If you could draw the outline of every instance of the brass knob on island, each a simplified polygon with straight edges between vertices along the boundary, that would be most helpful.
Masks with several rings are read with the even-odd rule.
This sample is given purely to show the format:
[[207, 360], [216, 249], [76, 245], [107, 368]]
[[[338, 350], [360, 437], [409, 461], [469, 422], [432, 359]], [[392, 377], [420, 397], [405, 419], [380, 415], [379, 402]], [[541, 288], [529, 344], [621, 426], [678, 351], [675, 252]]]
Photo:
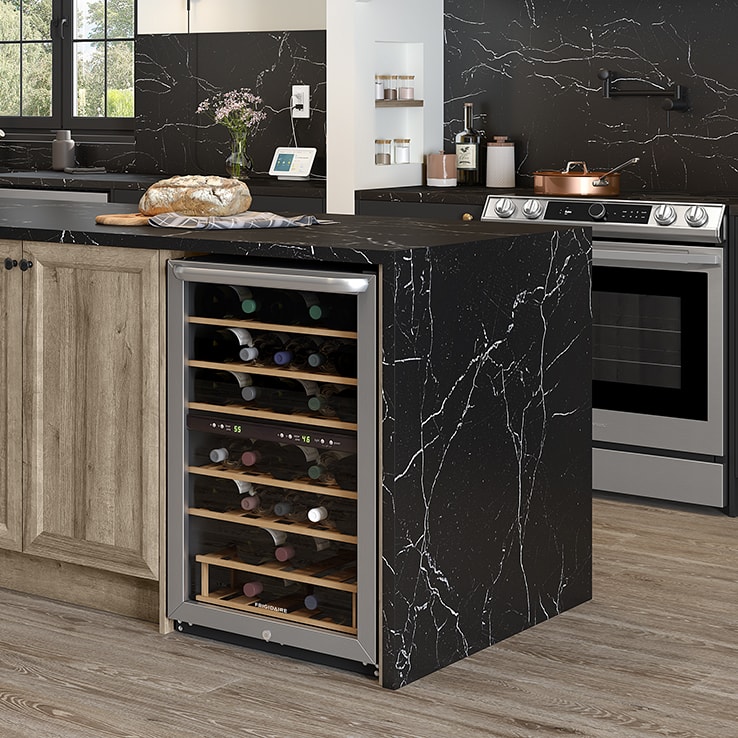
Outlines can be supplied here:
[[468, 221], [472, 221], [474, 220], [474, 216], [470, 213], [465, 213], [463, 214], [462, 215], [462, 220], [468, 222]]

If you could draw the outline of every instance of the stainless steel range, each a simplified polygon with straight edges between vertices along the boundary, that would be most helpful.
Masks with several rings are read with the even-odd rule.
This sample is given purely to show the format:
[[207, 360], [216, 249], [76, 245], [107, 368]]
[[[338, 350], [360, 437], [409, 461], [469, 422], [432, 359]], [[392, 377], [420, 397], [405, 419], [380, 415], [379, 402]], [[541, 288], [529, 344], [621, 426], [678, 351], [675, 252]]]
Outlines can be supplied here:
[[585, 199], [492, 195], [487, 200], [481, 220], [590, 226], [593, 234], [592, 301], [593, 323], [593, 488], [601, 490], [720, 507], [734, 515], [732, 455], [728, 450], [728, 282], [725, 205], [712, 203], [624, 199]]

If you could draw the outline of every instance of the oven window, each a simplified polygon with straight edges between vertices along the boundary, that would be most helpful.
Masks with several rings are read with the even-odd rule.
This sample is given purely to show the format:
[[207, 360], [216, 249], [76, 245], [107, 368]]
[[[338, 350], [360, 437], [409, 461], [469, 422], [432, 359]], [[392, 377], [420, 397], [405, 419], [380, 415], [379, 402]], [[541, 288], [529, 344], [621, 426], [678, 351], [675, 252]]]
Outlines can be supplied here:
[[593, 270], [592, 304], [593, 312], [593, 403], [596, 408], [700, 420], [707, 420], [707, 277], [705, 273], [679, 271], [596, 266]]

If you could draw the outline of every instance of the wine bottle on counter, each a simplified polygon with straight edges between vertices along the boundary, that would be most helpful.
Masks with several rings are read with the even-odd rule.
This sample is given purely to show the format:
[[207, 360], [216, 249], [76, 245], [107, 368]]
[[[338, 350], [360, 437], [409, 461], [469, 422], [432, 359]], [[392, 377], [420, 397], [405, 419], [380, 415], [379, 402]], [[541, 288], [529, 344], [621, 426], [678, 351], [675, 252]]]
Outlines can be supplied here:
[[345, 422], [356, 422], [357, 416], [357, 388], [353, 386], [328, 383], [318, 385], [317, 392], [308, 398], [308, 409], [327, 417], [338, 417]]
[[287, 377], [279, 377], [268, 375], [260, 375], [254, 378], [254, 384], [242, 389], [242, 398], [251, 406], [263, 409], [268, 409], [278, 412], [293, 413], [303, 409], [310, 398], [318, 392], [318, 384], [308, 380], [299, 380]]
[[484, 149], [482, 142], [482, 134], [473, 127], [473, 103], [467, 101], [464, 105], [464, 129], [455, 136], [455, 143], [457, 162], [457, 184], [462, 185], [482, 185], [482, 180]]
[[313, 368], [325, 373], [351, 377], [357, 377], [357, 350], [356, 343], [352, 341], [342, 341], [338, 339], [327, 339], [321, 345], [319, 349], [308, 356], [308, 365]]
[[347, 535], [357, 535], [356, 503], [351, 501], [338, 498], [323, 499], [320, 504], [309, 509], [307, 513], [308, 521]]
[[246, 362], [253, 362], [261, 364], [269, 364], [273, 363], [273, 357], [276, 352], [282, 349], [289, 340], [289, 335], [281, 332], [263, 332], [255, 335], [251, 345], [242, 347], [238, 354], [241, 361]]
[[275, 353], [273, 357], [274, 363], [278, 366], [289, 366], [290, 368], [301, 369], [308, 367], [309, 365], [308, 361], [310, 356], [318, 351], [321, 342], [320, 338], [299, 335], [292, 338], [286, 343], [283, 348]]
[[196, 315], [200, 317], [219, 318], [246, 318], [242, 306], [243, 302], [249, 300], [253, 295], [251, 288], [245, 286], [203, 283], [198, 283], [195, 290], [194, 307]]
[[257, 440], [254, 445], [254, 449], [243, 454], [241, 459], [244, 466], [252, 468], [256, 471], [270, 473], [274, 478], [288, 481], [303, 476], [307, 476], [309, 467], [318, 460], [319, 454], [316, 448], [293, 444], [282, 444], [274, 442]]
[[235, 327], [224, 327], [198, 326], [195, 336], [194, 345], [194, 358], [203, 361], [221, 362], [238, 361], [242, 352], [248, 349], [252, 349], [254, 345], [254, 339], [249, 331], [243, 328]]
[[200, 402], [224, 405], [231, 403], [242, 403], [244, 399], [243, 390], [252, 385], [252, 376], [247, 373], [228, 370], [198, 369], [195, 374], [194, 389], [194, 400]]
[[[338, 484], [336, 477], [336, 470], [343, 479], [347, 476], [352, 476], [353, 481], [353, 489], [356, 489], [356, 473], [357, 455], [354, 453], [350, 453], [333, 450], [329, 450], [321, 453], [316, 463], [312, 464], [308, 470], [308, 475], [312, 480], [325, 483], [334, 483]], [[350, 474], [351, 469], [354, 472]]]

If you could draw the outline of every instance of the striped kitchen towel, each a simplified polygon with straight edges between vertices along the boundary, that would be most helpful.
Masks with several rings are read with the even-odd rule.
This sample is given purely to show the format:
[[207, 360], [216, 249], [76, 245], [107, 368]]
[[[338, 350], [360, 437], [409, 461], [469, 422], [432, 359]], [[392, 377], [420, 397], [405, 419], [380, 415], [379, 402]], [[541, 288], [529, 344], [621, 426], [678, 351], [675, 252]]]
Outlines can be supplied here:
[[229, 216], [190, 216], [169, 212], [149, 217], [149, 224], [158, 227], [193, 229], [233, 229], [266, 228], [301, 227], [319, 224], [332, 224], [336, 221], [320, 220], [313, 215], [283, 216], [268, 212], [254, 212], [250, 211]]

